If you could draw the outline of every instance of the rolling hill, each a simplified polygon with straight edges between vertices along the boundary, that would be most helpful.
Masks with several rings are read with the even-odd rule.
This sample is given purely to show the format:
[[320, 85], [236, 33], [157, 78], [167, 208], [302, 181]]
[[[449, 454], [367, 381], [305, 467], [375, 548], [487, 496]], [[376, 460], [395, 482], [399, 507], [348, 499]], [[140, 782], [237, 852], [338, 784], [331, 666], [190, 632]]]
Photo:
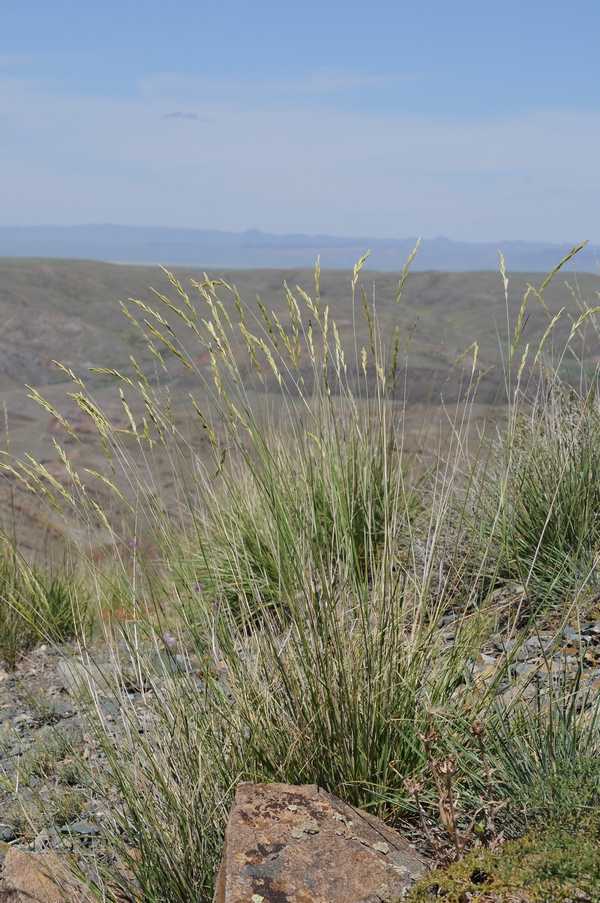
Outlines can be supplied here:
[[[34, 259], [0, 259], [0, 390], [5, 407], [11, 453], [21, 457], [29, 452], [46, 465], [52, 474], [60, 471], [54, 440], [65, 441], [64, 431], [50, 413], [29, 397], [26, 384], [40, 391], [62, 414], [71, 418], [92, 449], [99, 444], [92, 423], [69, 396], [74, 384], [53, 361], [59, 361], [83, 379], [100, 406], [115, 420], [124, 416], [114, 378], [89, 372], [90, 367], [113, 368], [134, 375], [131, 356], [151, 375], [156, 369], [156, 360], [118, 303], [133, 298], [158, 306], [150, 286], [172, 297], [175, 293], [165, 274], [156, 266], [126, 266], [93, 261]], [[390, 336], [396, 322], [399, 326], [403, 349], [410, 335], [406, 382], [408, 407], [418, 420], [426, 403], [434, 407], [457, 399], [462, 368], [449, 372], [458, 357], [473, 341], [478, 343], [480, 368], [489, 371], [480, 383], [477, 396], [481, 417], [501, 391], [503, 355], [506, 351], [507, 313], [500, 273], [491, 272], [452, 273], [410, 272], [399, 307], [396, 303], [398, 273], [362, 271], [353, 308], [349, 271], [324, 270], [321, 276], [321, 304], [328, 305], [351, 364], [356, 323], [359, 348], [368, 342], [360, 286], [375, 304], [383, 338]], [[290, 320], [283, 286], [284, 280], [300, 299], [295, 286], [314, 294], [314, 272], [307, 268], [224, 270], [210, 268], [210, 278], [224, 277], [259, 314], [255, 301], [257, 293], [268, 311], [275, 310], [284, 325]], [[548, 326], [549, 317], [565, 307], [562, 319], [569, 330], [582, 305], [596, 306], [600, 281], [596, 275], [560, 272], [544, 294], [547, 311], [532, 297], [526, 314], [525, 337], [533, 343]], [[513, 329], [527, 283], [539, 287], [545, 278], [541, 273], [517, 274], [510, 278], [508, 315]], [[175, 365], [171, 379], [175, 408], [183, 418], [183, 399], [198, 386]], [[203, 280], [203, 271], [175, 267], [173, 272], [198, 300], [200, 312], [204, 302], [189, 280]], [[595, 367], [598, 357], [598, 335], [591, 329], [581, 351], [588, 371]], [[238, 318], [233, 297], [221, 289], [220, 294], [232, 320]], [[184, 339], [199, 367], [206, 366], [202, 348], [190, 348], [189, 336]], [[76, 461], [82, 449], [67, 443], [68, 457]]]

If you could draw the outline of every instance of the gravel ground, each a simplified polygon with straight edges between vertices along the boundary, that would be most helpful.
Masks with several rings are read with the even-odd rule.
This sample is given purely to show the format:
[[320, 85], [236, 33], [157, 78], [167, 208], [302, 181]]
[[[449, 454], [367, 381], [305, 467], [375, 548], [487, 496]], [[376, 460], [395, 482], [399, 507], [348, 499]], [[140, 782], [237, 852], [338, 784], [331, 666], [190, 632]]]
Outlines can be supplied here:
[[[42, 644], [20, 660], [14, 672], [7, 672], [0, 664], [0, 863], [8, 843], [39, 852], [48, 847], [61, 850], [70, 850], [74, 840], [92, 848], [100, 848], [100, 828], [103, 818], [103, 808], [90, 786], [90, 774], [110, 779], [110, 765], [95, 737], [91, 721], [92, 704], [82, 701], [78, 692], [82, 679], [91, 678], [98, 692], [98, 702], [106, 728], [117, 730], [122, 714], [120, 701], [105, 681], [105, 675], [115, 671], [114, 658], [106, 646], [98, 644], [82, 656], [73, 644], [56, 649]], [[133, 677], [128, 679], [125, 667], [119, 673], [127, 701], [128, 723], [133, 723], [141, 736], [150, 730], [153, 718], [149, 694], [142, 694]], [[154, 686], [160, 686], [160, 672], [193, 671], [189, 660], [166, 650], [149, 654], [149, 659], [158, 675], [153, 677]], [[125, 649], [117, 650], [126, 661]]]

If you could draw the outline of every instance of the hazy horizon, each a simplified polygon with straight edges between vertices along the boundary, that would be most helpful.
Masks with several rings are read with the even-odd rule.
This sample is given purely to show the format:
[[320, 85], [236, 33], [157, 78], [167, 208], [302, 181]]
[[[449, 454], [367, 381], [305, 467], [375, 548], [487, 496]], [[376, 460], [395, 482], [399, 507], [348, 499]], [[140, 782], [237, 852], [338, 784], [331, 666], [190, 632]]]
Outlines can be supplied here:
[[[291, 237], [316, 239], [320, 238], [349, 240], [372, 239], [383, 242], [425, 241], [448, 242], [454, 244], [482, 245], [521, 244], [561, 247], [565, 245], [574, 246], [574, 241], [551, 241], [542, 239], [505, 236], [482, 241], [451, 238], [447, 235], [441, 234], [416, 235], [382, 235], [347, 233], [310, 232], [297, 230], [274, 232], [251, 225], [243, 229], [223, 228], [213, 228], [206, 226], [167, 225], [156, 222], [144, 224], [131, 221], [122, 223], [106, 221], [80, 220], [66, 223], [48, 222], [35, 222], [19, 224], [8, 222], [0, 222], [0, 230], [25, 230], [48, 229], [66, 230], [83, 228], [110, 229], [155, 230], [170, 232], [198, 232], [216, 234], [241, 236], [254, 234], [279, 238]], [[590, 241], [589, 237], [576, 241]]]
[[[355, 236], [310, 235], [299, 233], [275, 234], [253, 229], [237, 232], [166, 227], [79, 224], [74, 226], [0, 227], [0, 258], [20, 257], [106, 261], [114, 263], [220, 267], [229, 268], [270, 268], [313, 267], [318, 257], [323, 269], [349, 269], [367, 252], [371, 253], [365, 267], [381, 271], [400, 270], [416, 245], [415, 236], [402, 239]], [[542, 242], [504, 241], [496, 243], [455, 242], [444, 237], [422, 240], [412, 267], [416, 271], [437, 270], [452, 272], [499, 269], [501, 251], [509, 272], [548, 272], [574, 248], [574, 243], [560, 244]], [[570, 267], [581, 272], [597, 272], [600, 247], [589, 244], [573, 258]]]

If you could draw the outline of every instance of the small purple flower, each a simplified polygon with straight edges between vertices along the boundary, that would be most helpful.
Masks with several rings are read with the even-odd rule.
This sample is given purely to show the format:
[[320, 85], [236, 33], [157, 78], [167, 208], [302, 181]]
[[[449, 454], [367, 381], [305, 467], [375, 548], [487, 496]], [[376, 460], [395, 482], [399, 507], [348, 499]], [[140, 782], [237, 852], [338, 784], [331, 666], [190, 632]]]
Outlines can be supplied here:
[[205, 588], [203, 583], [197, 582], [196, 582], [193, 587], [194, 591], [199, 592], [203, 590]]
[[128, 544], [131, 549], [135, 548], [139, 546], [140, 544], [138, 539], [134, 537]]
[[175, 644], [175, 640], [169, 633], [165, 631], [163, 635], [163, 638], [166, 645], [170, 648], [174, 646]]

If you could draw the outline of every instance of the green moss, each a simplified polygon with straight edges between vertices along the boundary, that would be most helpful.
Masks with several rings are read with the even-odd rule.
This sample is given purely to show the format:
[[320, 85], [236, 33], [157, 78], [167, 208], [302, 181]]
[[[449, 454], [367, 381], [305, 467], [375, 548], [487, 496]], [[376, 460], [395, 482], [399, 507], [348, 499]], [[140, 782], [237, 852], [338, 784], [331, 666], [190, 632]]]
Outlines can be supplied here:
[[522, 838], [506, 843], [495, 852], [480, 848], [469, 853], [462, 862], [453, 864], [446, 871], [438, 870], [422, 878], [408, 896], [411, 903], [427, 903], [440, 897], [447, 903], [463, 903], [467, 900], [490, 903], [512, 899], [507, 894], [519, 894], [514, 899], [535, 903], [570, 903], [575, 900], [586, 903], [600, 900], [600, 808], [579, 821], [555, 822], [532, 830]]

